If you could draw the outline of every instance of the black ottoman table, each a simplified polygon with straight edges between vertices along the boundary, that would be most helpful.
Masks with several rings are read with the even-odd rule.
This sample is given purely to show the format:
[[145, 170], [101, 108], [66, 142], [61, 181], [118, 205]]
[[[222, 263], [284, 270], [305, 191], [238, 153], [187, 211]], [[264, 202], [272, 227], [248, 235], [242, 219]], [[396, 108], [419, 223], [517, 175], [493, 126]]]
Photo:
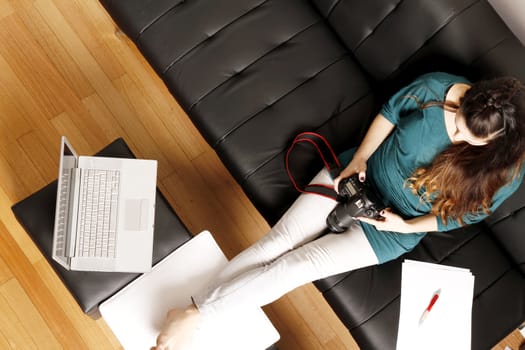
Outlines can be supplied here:
[[[57, 182], [56, 180], [34, 194], [14, 205], [12, 209], [16, 217], [31, 237], [76, 300], [83, 311], [94, 318], [99, 318], [98, 305], [118, 291], [138, 276], [139, 274], [128, 273], [68, 271], [61, 266], [52, 259], [52, 240], [56, 200]], [[154, 237], [153, 260], [154, 264], [193, 237], [177, 216], [161, 193], [157, 189]], [[99, 156], [135, 158], [123, 139], [118, 139], [96, 154]]]

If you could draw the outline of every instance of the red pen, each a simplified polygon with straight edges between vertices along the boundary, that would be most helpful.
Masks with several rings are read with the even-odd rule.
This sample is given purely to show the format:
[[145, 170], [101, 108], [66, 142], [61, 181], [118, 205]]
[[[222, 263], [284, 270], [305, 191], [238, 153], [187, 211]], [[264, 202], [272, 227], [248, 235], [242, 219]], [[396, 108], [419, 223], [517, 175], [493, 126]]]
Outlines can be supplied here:
[[432, 297], [428, 305], [422, 314], [419, 321], [419, 327], [424, 322], [434, 305], [438, 299], [441, 292], [441, 288], [440, 288], [434, 292]]

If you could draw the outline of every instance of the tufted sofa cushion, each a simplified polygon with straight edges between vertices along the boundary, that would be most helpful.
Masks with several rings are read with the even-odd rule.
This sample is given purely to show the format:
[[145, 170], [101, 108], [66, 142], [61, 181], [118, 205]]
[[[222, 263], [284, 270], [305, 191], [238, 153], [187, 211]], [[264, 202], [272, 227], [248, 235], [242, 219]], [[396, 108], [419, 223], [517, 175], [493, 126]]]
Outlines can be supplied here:
[[[333, 130], [345, 130], [345, 138], [328, 138], [340, 150], [356, 144], [366, 125], [374, 105], [369, 82], [361, 68], [349, 54], [320, 14], [304, 0], [243, 0], [195, 1], [172, 2], [172, 7], [157, 5], [149, 9], [149, 2], [134, 1], [132, 5], [122, 6], [120, 1], [103, 1], [111, 14], [127, 30], [176, 98], [188, 113], [206, 139], [215, 149], [230, 171], [268, 221], [274, 223], [298, 194], [291, 187], [282, 165], [284, 152], [296, 134], [305, 130], [318, 130], [327, 135], [336, 135]], [[310, 179], [320, 167], [304, 167], [303, 179]]]
[[508, 54], [511, 50], [523, 59], [523, 49], [521, 44], [509, 30], [487, 1], [479, 0], [442, 0], [438, 2], [431, 0], [371, 0], [367, 1], [339, 0], [312, 0], [348, 49], [369, 74], [377, 80], [383, 81], [402, 74], [405, 80], [410, 79], [422, 69], [427, 71], [443, 69], [445, 62], [451, 69], [470, 72], [474, 77], [490, 75], [507, 74], [525, 78], [525, 68], [513, 59], [509, 59]]

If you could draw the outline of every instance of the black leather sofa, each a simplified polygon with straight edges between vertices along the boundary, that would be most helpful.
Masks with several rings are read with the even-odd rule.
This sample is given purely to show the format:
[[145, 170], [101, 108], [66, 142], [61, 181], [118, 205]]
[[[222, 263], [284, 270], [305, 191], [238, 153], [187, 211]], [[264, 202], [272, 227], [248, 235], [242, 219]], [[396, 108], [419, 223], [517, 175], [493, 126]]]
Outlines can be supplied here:
[[[513, 75], [525, 82], [525, 49], [485, 0], [100, 0], [117, 24], [135, 43], [264, 217], [273, 225], [297, 196], [284, 170], [284, 155], [294, 136], [303, 131], [316, 131], [324, 135], [338, 152], [357, 145], [372, 118], [389, 95], [420, 74], [438, 70], [465, 75], [473, 80], [498, 75]], [[399, 311], [401, 262], [406, 258], [469, 268], [475, 276], [475, 297], [473, 302], [472, 349], [488, 349], [525, 320], [525, 191], [523, 187], [485, 222], [451, 232], [428, 235], [416, 249], [397, 260], [384, 265], [335, 276], [315, 283], [362, 349], [395, 349]], [[301, 165], [300, 181], [306, 182], [321, 168], [312, 149], [297, 150]]]

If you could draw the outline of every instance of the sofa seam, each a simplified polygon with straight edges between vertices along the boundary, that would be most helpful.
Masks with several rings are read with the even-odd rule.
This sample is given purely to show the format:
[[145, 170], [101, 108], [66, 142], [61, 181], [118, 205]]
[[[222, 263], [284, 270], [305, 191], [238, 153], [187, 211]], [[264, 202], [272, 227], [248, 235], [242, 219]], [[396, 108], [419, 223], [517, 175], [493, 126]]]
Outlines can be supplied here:
[[426, 44], [432, 40], [445, 28], [451, 23], [453, 22], [462, 15], [469, 10], [480, 3], [480, 0], [477, 0], [472, 3], [451, 16], [447, 18], [443, 25], [438, 28], [430, 37], [423, 41], [423, 43], [410, 55], [391, 72], [393, 73], [388, 74], [386, 78], [387, 79], [391, 77], [402, 67], [404, 63], [410, 61], [411, 58], [417, 55]]
[[282, 47], [284, 45], [288, 43], [313, 27], [321, 23], [322, 19], [320, 19], [315, 22], [310, 24], [304, 28], [297, 32], [287, 39], [281, 42], [277, 45], [273, 47], [269, 50], [246, 66], [242, 69], [231, 76], [230, 77], [211, 89], [202, 96], [189, 107], [190, 112], [194, 107], [211, 94], [216, 90], [231, 80], [238, 76], [268, 55]]
[[171, 62], [163, 69], [161, 74], [163, 78], [168, 71], [178, 62], [202, 45], [230, 26], [238, 21], [242, 18], [250, 14], [258, 9], [262, 6], [271, 0], [265, 0], [250, 9], [246, 12], [236, 17], [236, 18], [225, 24], [218, 30], [213, 33], [213, 34], [208, 36], [203, 40], [197, 43], [192, 47], [190, 48], [180, 56], [175, 59]]
[[326, 16], [327, 19], [329, 19], [329, 18], [335, 10], [342, 2], [344, 0], [337, 0], [337, 2], [332, 5], [328, 12]]
[[[274, 159], [288, 151], [286, 148], [276, 153], [262, 162], [255, 168], [249, 172], [244, 176], [243, 175], [242, 184], [246, 183], [249, 179], [252, 176], [263, 167]], [[332, 120], [345, 112], [363, 100], [369, 95], [369, 90], [365, 94], [357, 99], [349, 105], [317, 126], [314, 130], [317, 130], [321, 128], [325, 125]]]
[[[442, 264], [446, 259], [461, 249], [466, 245], [475, 239], [481, 234], [484, 234], [483, 227], [487, 229], [491, 229], [486, 225], [486, 223], [482, 221], [469, 226], [473, 227], [477, 227], [476, 228], [478, 232], [467, 239], [453, 249], [449, 251], [448, 250], [447, 256], [443, 257], [439, 259], [434, 256], [433, 257], [437, 262], [438, 264]], [[430, 254], [430, 250], [427, 248], [425, 244], [423, 244], [424, 249], [428, 252], [429, 252], [429, 256], [434, 254]], [[465, 226], [460, 229], [465, 229]]]
[[354, 49], [352, 49], [354, 53], [355, 52], [358, 51], [361, 46], [374, 34], [377, 30], [399, 7], [403, 2], [403, 0], [400, 0], [392, 9], [392, 10], [387, 13], [374, 27], [372, 31], [365, 37], [358, 42]]
[[[364, 319], [359, 323], [349, 329], [349, 331], [360, 327], [367, 322], [380, 313], [390, 305], [402, 296], [400, 292], [399, 295], [395, 296], [394, 298], [387, 302], [380, 308], [370, 316]], [[478, 299], [485, 292], [491, 288], [500, 280], [513, 270], [512, 266], [508, 268], [494, 281], [481, 290], [476, 294], [473, 297], [474, 300]], [[329, 289], [325, 292], [322, 292], [323, 296], [327, 291], [331, 291], [330, 290], [337, 285], [335, 285]]]
[[512, 271], [514, 270], [513, 266], [512, 265], [505, 269], [504, 271], [500, 276], [490, 283], [484, 288], [481, 290], [477, 292], [479, 293], [474, 294], [473, 298], [474, 300], [480, 298], [481, 295], [490, 289], [495, 285], [503, 278]]
[[148, 23], [145, 27], [140, 30], [136, 38], [139, 39], [143, 34], [146, 31], [150, 28], [163, 17], [177, 7], [181, 6], [187, 1], [185, 0], [181, 0], [181, 1], [169, 8], [165, 11], [162, 14], [158, 15]]
[[488, 49], [480, 55], [472, 60], [469, 64], [469, 66], [475, 65], [477, 61], [481, 60], [484, 57], [491, 52], [497, 48], [502, 44], [511, 38], [507, 35], [504, 37], [494, 45]]
[[227, 131], [219, 138], [213, 143], [213, 148], [215, 148], [227, 139], [229, 135], [230, 135], [261, 113], [273, 106], [292, 93], [304, 85], [308, 82], [314, 79], [322, 73], [337, 63], [341, 61], [348, 56], [348, 53], [344, 53], [335, 60], [320, 69], [311, 76], [307, 78], [279, 97], [269, 104], [267, 104], [261, 109], [257, 111], [243, 120], [239, 122]]
[[395, 302], [399, 299], [400, 299], [400, 292], [399, 295], [398, 295], [389, 301], [387, 302], [380, 308], [378, 310], [368, 317], [364, 319], [358, 324], [350, 328], [349, 327], [349, 331], [356, 329], [360, 327], [367, 322], [387, 308], [389, 306]]

